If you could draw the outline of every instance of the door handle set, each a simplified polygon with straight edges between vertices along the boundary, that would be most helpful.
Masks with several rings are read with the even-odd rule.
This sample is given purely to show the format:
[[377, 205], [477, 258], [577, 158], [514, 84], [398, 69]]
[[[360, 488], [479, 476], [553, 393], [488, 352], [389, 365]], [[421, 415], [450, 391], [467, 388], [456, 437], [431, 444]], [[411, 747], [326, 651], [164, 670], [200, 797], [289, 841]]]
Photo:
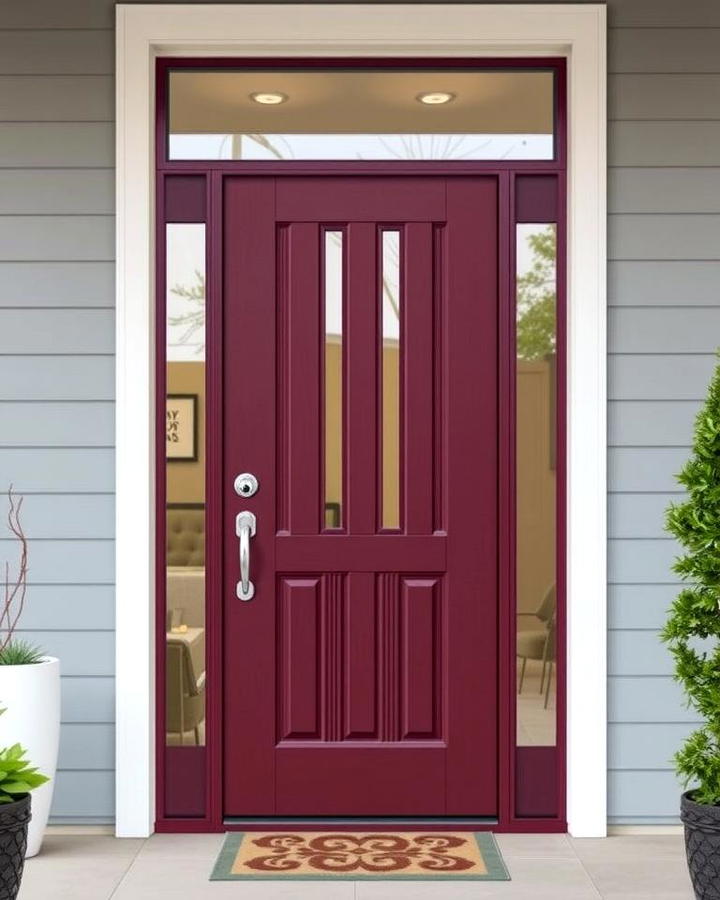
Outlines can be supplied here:
[[256, 533], [256, 517], [252, 512], [245, 510], [236, 515], [236, 535], [239, 539], [240, 580], [237, 584], [235, 591], [239, 600], [248, 601], [253, 598], [255, 591], [253, 583], [250, 579], [250, 540]]
[[[250, 543], [256, 532], [257, 523], [255, 514], [248, 510], [243, 510], [236, 515], [236, 535], [239, 539], [240, 580], [236, 587], [236, 596], [243, 601], [250, 601], [254, 596], [255, 590], [254, 585], [250, 578]], [[234, 489], [238, 496], [245, 498], [251, 498], [258, 491], [259, 485], [257, 478], [251, 473], [246, 472], [238, 475], [234, 482]]]

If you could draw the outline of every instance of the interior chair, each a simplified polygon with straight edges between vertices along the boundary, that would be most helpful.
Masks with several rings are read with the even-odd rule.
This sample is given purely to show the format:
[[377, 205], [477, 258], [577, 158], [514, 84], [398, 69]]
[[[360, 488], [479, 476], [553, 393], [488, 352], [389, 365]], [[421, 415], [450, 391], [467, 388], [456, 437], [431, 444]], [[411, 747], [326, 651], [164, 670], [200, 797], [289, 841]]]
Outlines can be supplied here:
[[540, 605], [534, 613], [520, 613], [519, 616], [528, 616], [533, 618], [539, 623], [539, 627], [518, 629], [516, 641], [517, 645], [516, 650], [517, 656], [522, 659], [522, 665], [518, 693], [522, 693], [527, 663], [528, 659], [542, 661], [542, 670], [540, 686], [540, 693], [545, 692], [544, 707], [547, 708], [552, 678], [552, 671], [556, 653], [556, 588], [553, 583], [547, 590]]
[[167, 635], [166, 668], [166, 732], [180, 735], [180, 743], [184, 744], [185, 734], [191, 730], [194, 734], [195, 742], [198, 746], [201, 742], [199, 727], [205, 717], [205, 672], [196, 673], [189, 646], [184, 640]]

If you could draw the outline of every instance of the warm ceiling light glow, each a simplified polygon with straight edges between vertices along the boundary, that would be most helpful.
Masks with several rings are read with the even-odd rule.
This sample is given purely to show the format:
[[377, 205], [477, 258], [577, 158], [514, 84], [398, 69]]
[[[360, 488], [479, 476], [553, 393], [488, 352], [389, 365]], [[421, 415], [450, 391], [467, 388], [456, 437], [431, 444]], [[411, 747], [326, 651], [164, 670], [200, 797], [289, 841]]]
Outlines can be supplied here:
[[420, 102], [427, 105], [440, 105], [450, 103], [456, 96], [453, 92], [439, 91], [435, 91], [433, 92], [425, 92], [418, 95], [416, 99]]
[[288, 98], [286, 94], [279, 92], [260, 92], [250, 94], [250, 97], [254, 102], [265, 105], [277, 105], [285, 102]]

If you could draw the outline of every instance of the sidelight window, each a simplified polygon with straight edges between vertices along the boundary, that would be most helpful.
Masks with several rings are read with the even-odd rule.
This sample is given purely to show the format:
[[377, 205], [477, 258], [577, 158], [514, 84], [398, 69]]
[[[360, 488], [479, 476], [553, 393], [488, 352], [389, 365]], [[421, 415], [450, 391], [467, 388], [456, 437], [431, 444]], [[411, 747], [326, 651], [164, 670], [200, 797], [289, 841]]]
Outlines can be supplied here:
[[516, 574], [518, 690], [517, 697], [517, 742], [519, 746], [556, 746], [557, 648], [557, 436], [557, 229], [555, 223], [521, 223], [516, 226]]

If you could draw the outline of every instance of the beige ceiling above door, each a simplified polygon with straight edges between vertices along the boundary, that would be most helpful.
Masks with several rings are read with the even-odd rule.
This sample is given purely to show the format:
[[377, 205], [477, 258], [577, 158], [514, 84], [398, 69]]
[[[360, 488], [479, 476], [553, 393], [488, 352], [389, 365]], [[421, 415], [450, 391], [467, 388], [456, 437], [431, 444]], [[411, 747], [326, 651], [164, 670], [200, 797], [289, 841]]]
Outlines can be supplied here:
[[[553, 130], [553, 72], [538, 70], [354, 70], [326, 70], [221, 70], [177, 70], [170, 74], [170, 132], [175, 134], [292, 133], [375, 133], [410, 134], [417, 133], [550, 134]], [[445, 91], [455, 95], [447, 104], [429, 106], [417, 101], [419, 93]], [[252, 93], [279, 92], [287, 96], [285, 103], [263, 107], [251, 98]]]

